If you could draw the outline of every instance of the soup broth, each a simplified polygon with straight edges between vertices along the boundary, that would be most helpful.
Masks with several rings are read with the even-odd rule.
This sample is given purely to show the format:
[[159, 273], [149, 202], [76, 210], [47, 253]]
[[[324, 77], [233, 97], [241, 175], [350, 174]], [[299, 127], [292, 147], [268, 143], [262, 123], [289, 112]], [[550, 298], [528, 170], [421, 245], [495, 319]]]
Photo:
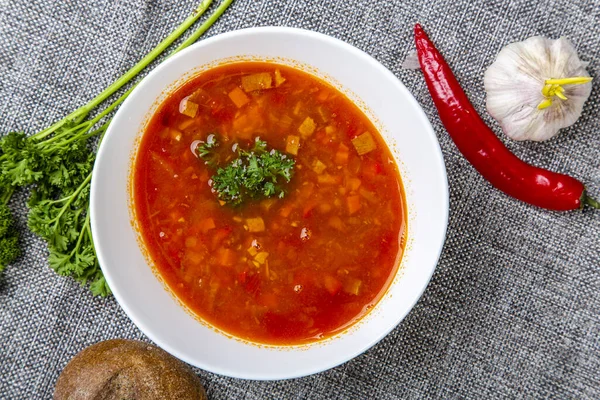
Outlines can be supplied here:
[[[202, 73], [173, 92], [159, 107], [147, 126], [136, 157], [133, 182], [135, 213], [143, 242], [158, 272], [177, 297], [203, 320], [227, 333], [253, 342], [281, 345], [292, 345], [316, 341], [339, 332], [358, 320], [380, 299], [396, 273], [403, 249], [406, 222], [405, 202], [399, 173], [393, 157], [374, 125], [345, 95], [314, 76], [290, 67], [269, 63], [246, 62], [220, 66]], [[268, 151], [276, 150], [295, 161], [290, 181], [281, 180], [282, 195], [252, 198], [236, 205], [227, 204], [214, 193], [214, 177], [218, 170], [235, 160], [241, 150], [249, 151], [258, 139], [266, 142]], [[218, 166], [198, 156], [198, 147], [212, 140], [219, 140], [214, 150]]]

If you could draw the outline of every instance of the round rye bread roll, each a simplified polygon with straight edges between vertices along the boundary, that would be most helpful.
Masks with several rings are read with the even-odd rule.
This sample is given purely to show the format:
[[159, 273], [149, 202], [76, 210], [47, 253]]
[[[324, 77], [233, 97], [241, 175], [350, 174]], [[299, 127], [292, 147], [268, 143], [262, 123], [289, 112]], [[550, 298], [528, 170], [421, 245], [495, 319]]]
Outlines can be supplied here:
[[67, 365], [57, 380], [53, 400], [148, 400], [152, 399], [207, 400], [206, 393], [197, 375], [185, 364], [158, 347], [140, 341], [116, 339], [101, 342], [88, 347], [76, 355]]

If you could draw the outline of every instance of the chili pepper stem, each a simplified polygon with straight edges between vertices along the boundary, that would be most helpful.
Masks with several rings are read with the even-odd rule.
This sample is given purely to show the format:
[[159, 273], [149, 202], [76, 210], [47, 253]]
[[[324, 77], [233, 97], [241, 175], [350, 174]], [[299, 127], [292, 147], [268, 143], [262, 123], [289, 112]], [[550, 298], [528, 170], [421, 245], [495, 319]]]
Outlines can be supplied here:
[[600, 209], [600, 202], [589, 196], [585, 193], [584, 193], [582, 197], [583, 197], [582, 205], [584, 205], [586, 204], [594, 208], [599, 209]]

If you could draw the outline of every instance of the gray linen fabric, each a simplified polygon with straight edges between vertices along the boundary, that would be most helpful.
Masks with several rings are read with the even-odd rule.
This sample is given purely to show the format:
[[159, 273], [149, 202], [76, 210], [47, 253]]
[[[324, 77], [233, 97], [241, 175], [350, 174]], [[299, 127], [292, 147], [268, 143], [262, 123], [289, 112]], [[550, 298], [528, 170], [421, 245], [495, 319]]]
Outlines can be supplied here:
[[[277, 382], [257, 382], [232, 379], [197, 370], [212, 399], [259, 399], [536, 398], [600, 398], [600, 211], [557, 213], [536, 209], [504, 196], [482, 179], [457, 151], [439, 121], [420, 73], [399, 68], [407, 53], [412, 49], [412, 25], [420, 21], [449, 60], [474, 104], [498, 133], [498, 127], [485, 113], [482, 76], [503, 45], [535, 35], [570, 38], [589, 65], [591, 76], [600, 77], [600, 2], [587, 0], [386, 1], [366, 0], [238, 0], [206, 36], [251, 26], [282, 25], [318, 31], [341, 39], [371, 54], [402, 80], [424, 108], [435, 129], [444, 154], [450, 185], [450, 217], [447, 240], [437, 270], [422, 299], [399, 327], [371, 350], [338, 368], [306, 378]], [[93, 97], [146, 53], [188, 15], [196, 0], [0, 0], [0, 133], [23, 129], [30, 134], [52, 123]], [[121, 337], [147, 340], [125, 315], [113, 298], [95, 298], [71, 280], [61, 278], [48, 268], [44, 243], [26, 231], [25, 193], [18, 193], [11, 205], [17, 210], [26, 253], [0, 277], [0, 399], [50, 399], [57, 376], [70, 358], [85, 347], [102, 340]], [[599, 82], [595, 84], [580, 121], [548, 143], [507, 143], [510, 148], [526, 161], [572, 175], [587, 183], [591, 193], [600, 198], [600, 119]]]

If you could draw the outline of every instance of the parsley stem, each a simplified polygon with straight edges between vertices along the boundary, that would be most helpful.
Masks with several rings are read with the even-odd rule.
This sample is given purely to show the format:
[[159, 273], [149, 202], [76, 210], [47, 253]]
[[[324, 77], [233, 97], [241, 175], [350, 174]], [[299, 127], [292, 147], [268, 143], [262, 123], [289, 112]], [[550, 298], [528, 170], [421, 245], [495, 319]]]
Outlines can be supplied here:
[[80, 185], [72, 194], [67, 197], [54, 201], [49, 202], [49, 204], [61, 202], [64, 200], [68, 200], [62, 207], [60, 212], [51, 222], [53, 223], [59, 221], [60, 219], [67, 210], [69, 210], [69, 206], [75, 201], [84, 188], [90, 183], [92, 177], [92, 173], [90, 172], [84, 181]]
[[171, 53], [171, 55], [176, 53], [192, 44], [196, 42], [199, 37], [211, 27], [214, 23], [225, 11], [229, 7], [233, 0], [224, 0], [210, 17], [195, 31], [182, 43]]
[[45, 148], [42, 152], [48, 153], [52, 153], [56, 148], [60, 148], [65, 146], [71, 143], [82, 139], [83, 138], [88, 139], [97, 135], [103, 136], [109, 125], [112, 119], [110, 119], [97, 129], [96, 129], [91, 132], [89, 132], [91, 126], [96, 125], [90, 121], [85, 128], [74, 136], [68, 139], [53, 147]]
[[[191, 45], [204, 33], [209, 29], [224, 12], [234, 0], [224, 0], [210, 17], [183, 42], [166, 57], [168, 58]], [[125, 92], [105, 110], [94, 119], [95, 123], [108, 114], [124, 101], [140, 82], [137, 82]], [[100, 139], [101, 142], [104, 132]]]
[[0, 199], [0, 204], [3, 205], [7, 205], [7, 204], [15, 190], [14, 186], [10, 185], [5, 188], [5, 190]]
[[[124, 101], [134, 88], [135, 85], [129, 89], [114, 102], [110, 106], [105, 109], [93, 119], [67, 131], [70, 132], [77, 131], [78, 129], [82, 129], [78, 134], [61, 143], [61, 147], [65, 145], [80, 139], [85, 134], [103, 118], [111, 112]], [[87, 136], [90, 137], [100, 133], [102, 137], [112, 119], [111, 117], [104, 125]], [[46, 140], [44, 143], [50, 143], [56, 138], [64, 136], [62, 132], [58, 135]]]
[[76, 132], [81, 130], [85, 128], [89, 129], [88, 123], [87, 122], [83, 122], [69, 129], [60, 132], [60, 133], [56, 134], [50, 138], [47, 139], [42, 142], [37, 142], [44, 146], [57, 141], [62, 138], [66, 136], [70, 136], [73, 132]]
[[[91, 230], [91, 225], [89, 215], [90, 217], [90, 208], [89, 204], [88, 204], [86, 220], [86, 229], [93, 252], [96, 254], [96, 251], [94, 242]], [[98, 262], [97, 259], [96, 257], [96, 262]]]
[[88, 228], [90, 222], [90, 218], [89, 207], [88, 208], [83, 226], [82, 231], [79, 235], [78, 239], [73, 249], [70, 254], [70, 258], [74, 255], [79, 251], [81, 244], [82, 240], [87, 236], [84, 233]]
[[85, 105], [79, 108], [61, 120], [33, 136], [36, 139], [42, 139], [51, 134], [67, 122], [73, 120], [78, 121], [86, 117], [89, 112], [113, 94], [141, 72], [147, 66], [153, 61], [168, 47], [176, 40], [200, 18], [212, 3], [212, 0], [203, 0], [190, 16], [140, 61], [112, 84]]
[[[192, 44], [216, 22], [216, 20], [220, 17], [234, 0], [224, 0], [210, 17], [183, 42], [167, 56], [167, 58], [186, 48]], [[116, 100], [109, 106], [89, 122], [89, 126], [87, 126], [86, 132], [99, 121], [119, 106], [132, 92], [139, 82], [137, 82], [126, 91]], [[46, 140], [46, 142], [50, 142], [54, 139], [63, 136], [79, 129], [80, 124], [75, 127]], [[77, 116], [76, 122], [80, 122], [84, 120], [89, 111]], [[38, 139], [45, 137], [39, 136], [41, 133], [32, 137]], [[62, 122], [63, 124], [69, 119], [68, 115]], [[206, 8], [213, 0], [203, 2], [208, 4]], [[111, 95], [122, 86], [121, 85], [111, 93]], [[105, 128], [101, 136], [100, 142], [106, 130]], [[71, 138], [67, 143], [76, 140]], [[61, 126], [59, 124], [54, 130]], [[88, 106], [92, 103], [89, 103], [85, 106]], [[107, 123], [106, 128], [109, 127]], [[46, 130], [50, 130], [51, 127]], [[143, 59], [138, 65], [143, 61]]]

